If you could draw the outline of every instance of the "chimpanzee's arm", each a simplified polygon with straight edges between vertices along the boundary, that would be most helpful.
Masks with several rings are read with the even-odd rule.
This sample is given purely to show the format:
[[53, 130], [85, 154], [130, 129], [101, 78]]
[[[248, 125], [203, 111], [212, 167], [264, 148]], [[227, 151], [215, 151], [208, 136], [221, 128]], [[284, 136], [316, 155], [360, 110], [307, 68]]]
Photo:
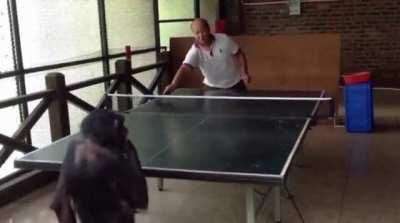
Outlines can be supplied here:
[[122, 196], [129, 205], [133, 210], [140, 209], [147, 209], [148, 203], [148, 193], [146, 180], [142, 170], [140, 162], [138, 158], [137, 152], [135, 148], [132, 143], [128, 141], [126, 146], [127, 156], [127, 164], [122, 166], [127, 169], [121, 170], [122, 175], [117, 178], [117, 185], [119, 189]]
[[74, 157], [75, 149], [77, 143], [71, 143], [69, 147], [62, 166], [58, 180], [54, 197], [53, 201], [51, 204], [50, 208], [54, 210], [60, 223], [76, 223], [75, 214], [71, 204], [72, 200], [68, 190], [68, 183], [66, 177], [69, 171], [74, 171], [71, 169], [74, 161]]

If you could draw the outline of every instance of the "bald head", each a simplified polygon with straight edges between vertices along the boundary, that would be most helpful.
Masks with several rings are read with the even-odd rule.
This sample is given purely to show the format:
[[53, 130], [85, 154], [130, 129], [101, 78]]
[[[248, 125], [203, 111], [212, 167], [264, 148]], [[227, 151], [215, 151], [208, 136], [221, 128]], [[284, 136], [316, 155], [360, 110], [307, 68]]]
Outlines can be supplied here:
[[193, 20], [191, 24], [191, 28], [193, 33], [194, 34], [196, 43], [202, 46], [206, 46], [204, 47], [210, 46], [212, 41], [211, 39], [210, 28], [208, 23], [207, 20], [201, 18], [197, 18]]
[[209, 31], [210, 31], [210, 27], [207, 21], [208, 20], [206, 20], [202, 18], [197, 18], [192, 21], [191, 26], [192, 31], [194, 31], [194, 28], [200, 28], [200, 27], [208, 30]]

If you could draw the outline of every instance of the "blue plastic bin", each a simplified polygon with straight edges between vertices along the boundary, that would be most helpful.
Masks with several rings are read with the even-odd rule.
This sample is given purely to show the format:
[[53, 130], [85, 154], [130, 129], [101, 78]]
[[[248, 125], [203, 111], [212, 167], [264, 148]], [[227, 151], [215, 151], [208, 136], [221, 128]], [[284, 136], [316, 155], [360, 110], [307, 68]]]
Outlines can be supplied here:
[[366, 82], [357, 84], [345, 85], [344, 89], [345, 101], [346, 128], [348, 132], [374, 132], [374, 121], [373, 100], [373, 96], [372, 87], [370, 82]]

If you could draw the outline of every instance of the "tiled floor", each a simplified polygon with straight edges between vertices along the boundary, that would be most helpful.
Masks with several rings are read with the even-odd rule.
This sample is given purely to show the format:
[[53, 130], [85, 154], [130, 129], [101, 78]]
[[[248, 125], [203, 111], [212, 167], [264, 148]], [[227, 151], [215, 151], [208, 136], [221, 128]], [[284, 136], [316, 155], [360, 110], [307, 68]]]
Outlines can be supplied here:
[[[289, 186], [307, 223], [400, 223], [400, 217], [400, 92], [393, 94], [380, 93], [376, 95], [377, 117], [384, 124], [379, 124], [376, 132], [372, 134], [353, 134], [346, 133], [344, 128], [335, 128], [325, 125], [315, 127], [309, 132], [303, 146], [305, 153], [303, 168], [293, 167], [289, 177]], [[137, 223], [199, 222], [220, 223], [224, 222], [237, 223], [245, 221], [245, 199], [244, 186], [239, 184], [229, 184], [175, 180], [167, 180], [165, 186], [167, 190], [160, 192], [156, 189], [156, 180], [148, 178], [150, 199], [150, 206], [148, 210], [137, 215]], [[48, 207], [54, 185], [49, 185], [14, 203], [0, 209], [0, 222], [11, 223], [29, 223], [56, 222], [55, 217]], [[282, 222], [301, 222], [293, 207], [286, 198], [282, 198]], [[272, 203], [269, 199], [261, 209], [256, 222], [272, 222]], [[262, 187], [255, 186], [261, 190], [266, 190]]]

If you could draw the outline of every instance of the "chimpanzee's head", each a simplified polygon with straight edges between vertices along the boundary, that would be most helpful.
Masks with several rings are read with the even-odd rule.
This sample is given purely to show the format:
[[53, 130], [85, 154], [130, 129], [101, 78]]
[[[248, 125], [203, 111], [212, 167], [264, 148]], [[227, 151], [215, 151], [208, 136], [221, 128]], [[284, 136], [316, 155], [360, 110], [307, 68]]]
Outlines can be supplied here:
[[81, 132], [83, 136], [89, 138], [102, 146], [118, 146], [124, 144], [126, 140], [128, 130], [124, 125], [124, 120], [123, 116], [109, 110], [98, 109], [93, 111], [82, 121], [81, 126]]

